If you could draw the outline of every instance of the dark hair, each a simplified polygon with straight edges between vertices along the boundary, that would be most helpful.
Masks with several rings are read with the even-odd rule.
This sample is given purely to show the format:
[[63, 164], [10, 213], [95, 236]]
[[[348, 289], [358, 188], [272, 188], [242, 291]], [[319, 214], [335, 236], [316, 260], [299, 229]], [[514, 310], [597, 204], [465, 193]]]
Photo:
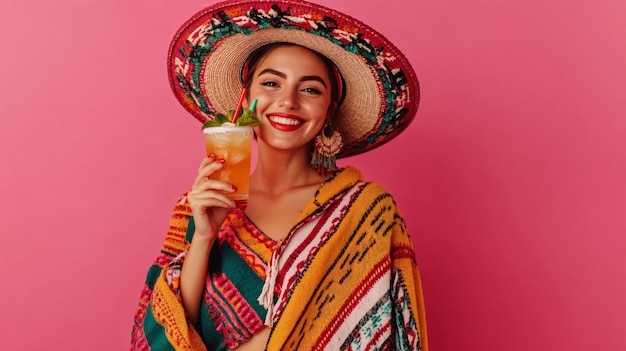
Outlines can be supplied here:
[[343, 100], [343, 96], [339, 96], [339, 89], [340, 83], [337, 79], [341, 79], [339, 71], [331, 60], [316, 51], [297, 44], [286, 42], [276, 42], [261, 46], [251, 53], [242, 68], [241, 79], [244, 87], [249, 91], [255, 71], [261, 59], [266, 56], [274, 50], [281, 47], [288, 47], [295, 46], [304, 48], [315, 54], [323, 63], [327, 71], [331, 88], [331, 103], [329, 108], [335, 108], [333, 113]]

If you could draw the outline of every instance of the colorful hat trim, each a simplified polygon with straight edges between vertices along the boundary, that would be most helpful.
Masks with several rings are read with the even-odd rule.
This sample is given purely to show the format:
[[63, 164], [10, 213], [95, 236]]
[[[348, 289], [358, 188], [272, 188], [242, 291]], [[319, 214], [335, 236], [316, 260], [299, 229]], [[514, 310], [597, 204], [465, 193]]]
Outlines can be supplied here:
[[289, 42], [310, 48], [329, 58], [336, 65], [344, 79], [345, 98], [332, 122], [342, 136], [345, 145], [337, 158], [359, 154], [384, 144], [406, 129], [416, 114], [420, 97], [418, 80], [413, 69], [405, 56], [385, 37], [360, 21], [330, 8], [300, 0], [257, 0], [253, 1], [228, 1], [215, 4], [199, 12], [185, 23], [177, 32], [170, 46], [168, 68], [171, 87], [179, 101], [194, 117], [203, 122], [226, 110], [234, 108], [242, 89], [240, 76], [242, 68], [248, 57], [256, 48], [274, 42]]

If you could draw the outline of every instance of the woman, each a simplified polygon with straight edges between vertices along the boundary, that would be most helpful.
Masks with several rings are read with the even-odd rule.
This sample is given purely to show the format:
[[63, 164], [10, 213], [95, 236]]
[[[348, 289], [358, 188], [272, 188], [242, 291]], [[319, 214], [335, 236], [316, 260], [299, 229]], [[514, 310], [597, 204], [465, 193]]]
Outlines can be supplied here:
[[[192, 187], [175, 207], [172, 224], [161, 253], [148, 276], [133, 328], [133, 349], [227, 349], [248, 350], [427, 349], [424, 308], [420, 280], [406, 228], [392, 197], [379, 185], [365, 182], [356, 168], [335, 169], [334, 158], [360, 153], [384, 143], [408, 125], [417, 107], [417, 80], [403, 56], [385, 39], [358, 21], [323, 7], [300, 1], [251, 1], [222, 3], [206, 9], [184, 25], [175, 38], [170, 51], [170, 75], [175, 92], [185, 107], [200, 121], [233, 106], [237, 93], [225, 94], [230, 86], [247, 88], [246, 104], [257, 98], [255, 113], [262, 122], [256, 129], [259, 162], [251, 177], [250, 195], [246, 207], [232, 201], [219, 191], [233, 191], [235, 185], [207, 179], [226, 162], [211, 155], [203, 159]], [[381, 41], [391, 49], [380, 48], [373, 39]], [[341, 29], [346, 28], [359, 29], [352, 34]], [[233, 83], [232, 76], [240, 76], [240, 81]], [[220, 82], [206, 77], [221, 77]]]

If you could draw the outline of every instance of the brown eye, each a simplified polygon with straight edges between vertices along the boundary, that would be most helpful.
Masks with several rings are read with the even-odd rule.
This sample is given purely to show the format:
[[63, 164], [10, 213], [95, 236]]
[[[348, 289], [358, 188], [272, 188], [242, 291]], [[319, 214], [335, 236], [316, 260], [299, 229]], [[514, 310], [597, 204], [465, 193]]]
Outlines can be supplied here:
[[322, 92], [317, 89], [309, 87], [302, 90], [303, 91], [307, 93], [315, 94], [316, 95], [320, 95], [321, 93]]

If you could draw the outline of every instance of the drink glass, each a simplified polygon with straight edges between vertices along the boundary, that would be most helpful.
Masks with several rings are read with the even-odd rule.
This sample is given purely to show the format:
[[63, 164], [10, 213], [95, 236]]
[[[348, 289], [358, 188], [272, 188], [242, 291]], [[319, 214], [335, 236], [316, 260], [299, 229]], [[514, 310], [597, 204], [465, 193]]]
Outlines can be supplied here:
[[237, 190], [234, 192], [223, 192], [226, 196], [236, 201], [244, 200], [248, 200], [253, 128], [244, 126], [222, 126], [218, 127], [210, 127], [203, 129], [207, 155], [215, 154], [216, 159], [224, 159], [225, 161], [223, 168], [213, 173], [209, 178], [227, 182], [236, 186]]

